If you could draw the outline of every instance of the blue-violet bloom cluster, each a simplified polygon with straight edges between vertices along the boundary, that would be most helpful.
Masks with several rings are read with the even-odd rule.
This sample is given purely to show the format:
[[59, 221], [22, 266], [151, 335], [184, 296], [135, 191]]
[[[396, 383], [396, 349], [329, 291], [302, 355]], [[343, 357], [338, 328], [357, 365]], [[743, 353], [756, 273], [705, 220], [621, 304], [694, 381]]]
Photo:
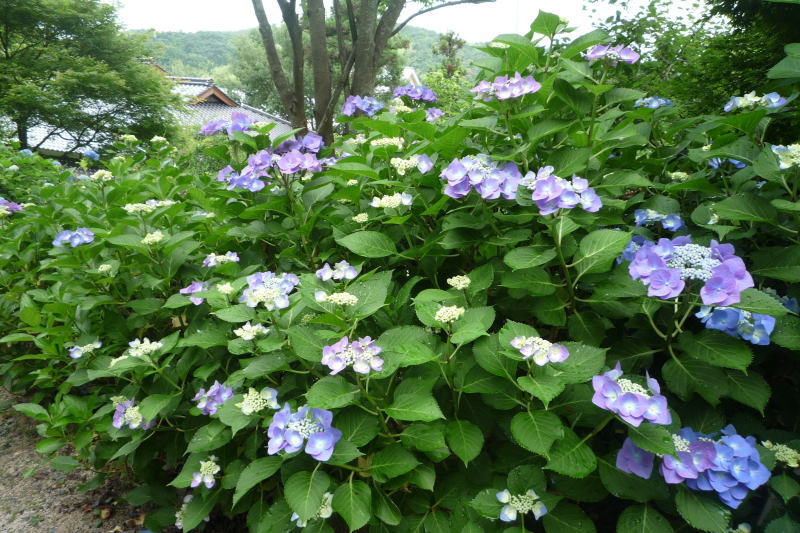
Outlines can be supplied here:
[[588, 180], [574, 175], [570, 181], [554, 175], [552, 166], [547, 166], [539, 169], [536, 173], [530, 172], [521, 180], [521, 184], [528, 188], [533, 190], [531, 197], [539, 209], [542, 216], [554, 213], [559, 209], [570, 209], [580, 205], [586, 212], [597, 212], [602, 206], [602, 201], [593, 188], [589, 187]]
[[520, 515], [524, 515], [531, 511], [537, 520], [548, 512], [544, 503], [540, 501], [538, 496], [535, 491], [529, 490], [524, 494], [516, 495], [512, 494], [508, 489], [496, 493], [496, 497], [499, 502], [505, 504], [502, 508], [499, 515], [500, 520], [504, 522], [510, 522], [515, 520]]
[[781, 304], [788, 309], [794, 313], [800, 314], [800, 304], [796, 298], [787, 296], [779, 296], [775, 290], [771, 288], [763, 288], [762, 291], [772, 297]]
[[234, 131], [239, 131], [243, 132], [248, 130], [255, 121], [249, 117], [246, 113], [236, 111], [231, 114], [231, 120], [219, 119], [212, 120], [205, 124], [198, 133], [202, 135], [214, 135], [226, 129], [229, 135], [232, 135]]
[[305, 442], [305, 452], [318, 461], [327, 461], [331, 457], [336, 443], [341, 439], [342, 433], [331, 425], [333, 420], [333, 415], [331, 411], [303, 406], [293, 413], [287, 402], [284, 407], [275, 414], [268, 430], [268, 454], [273, 455], [283, 450], [290, 454], [299, 451]]
[[440, 109], [435, 107], [431, 107], [433, 108], [426, 109], [426, 122], [433, 122], [438, 119], [444, 116], [444, 112]]
[[469, 91], [476, 94], [476, 98], [481, 98], [485, 101], [491, 101], [493, 97], [499, 100], [505, 100], [535, 93], [541, 89], [541, 83], [537, 82], [532, 76], [522, 77], [518, 71], [514, 77], [502, 76], [496, 77], [493, 82], [484, 80], [479, 82], [477, 86]]
[[220, 472], [221, 468], [216, 462], [216, 457], [212, 455], [208, 459], [207, 461], [201, 461], [199, 467], [199, 472], [194, 472], [192, 480], [190, 484], [190, 488], [197, 488], [202, 482], [206, 488], [211, 489], [215, 484], [215, 475]]
[[521, 176], [516, 164], [510, 162], [502, 164], [494, 161], [487, 155], [483, 154], [472, 156], [467, 156], [460, 159], [456, 158], [441, 172], [440, 177], [447, 180], [447, 185], [443, 194], [457, 199], [466, 196], [472, 188], [485, 199], [497, 199], [501, 195], [505, 198], [511, 200], [515, 199]]
[[712, 168], [718, 169], [722, 166], [727, 162], [734, 166], [735, 168], [740, 169], [745, 168], [746, 164], [734, 159], [730, 158], [725, 159], [723, 158], [716, 158], [716, 157], [709, 160], [708, 163]]
[[80, 227], [73, 231], [66, 230], [57, 234], [52, 244], [56, 247], [60, 247], [67, 243], [73, 248], [83, 244], [87, 244], [93, 242], [94, 238], [94, 233], [87, 228]]
[[570, 355], [566, 347], [560, 344], [556, 344], [539, 337], [534, 337], [516, 336], [510, 342], [511, 346], [518, 350], [524, 359], [532, 358], [534, 362], [539, 366], [543, 366], [549, 362], [557, 363], [566, 360]]
[[677, 231], [684, 227], [682, 220], [679, 214], [676, 213], [664, 214], [651, 209], [639, 209], [634, 212], [635, 226], [641, 226], [648, 225], [653, 223], [660, 222], [663, 228], [670, 231]]
[[742, 96], [732, 96], [728, 102], [724, 105], [723, 110], [729, 112], [739, 109], [751, 109], [757, 107], [763, 107], [769, 109], [773, 109], [778, 108], [786, 104], [787, 99], [781, 96], [776, 92], [765, 94], [760, 97], [755, 95], [753, 91]]
[[620, 45], [610, 46], [612, 45], [596, 45], [585, 53], [585, 58], [592, 61], [603, 59], [608, 60], [612, 66], [616, 66], [620, 60], [629, 64], [633, 64], [640, 58], [640, 54], [627, 47]]
[[100, 157], [98, 153], [91, 149], [88, 149], [82, 153], [82, 156], [93, 160], [94, 161], [98, 161]]
[[[697, 433], [688, 427], [682, 429], [673, 438], [678, 456], [663, 455], [660, 473], [666, 482], [672, 484], [684, 483], [691, 490], [715, 491], [727, 506], [736, 509], [751, 490], [755, 490], [769, 480], [771, 472], [762, 464], [756, 445], [756, 440], [753, 436], [743, 437], [738, 434], [733, 426], [729, 425], [722, 430], [719, 438], [709, 435]], [[617, 456], [617, 467], [624, 471], [646, 479], [651, 476], [654, 454], [637, 447], [627, 438]]]
[[404, 96], [413, 101], [421, 101], [433, 103], [437, 101], [437, 98], [435, 94], [428, 86], [408, 84], [394, 89], [393, 98], [399, 98]]
[[316, 276], [323, 281], [327, 281], [332, 279], [335, 281], [348, 280], [352, 280], [356, 278], [359, 272], [345, 260], [335, 263], [333, 268], [326, 262], [322, 267], [316, 271]]
[[592, 381], [594, 392], [592, 402], [599, 407], [617, 414], [626, 422], [637, 428], [645, 420], [653, 424], [666, 425], [671, 423], [671, 415], [668, 409], [666, 397], [660, 394], [660, 386], [656, 380], [648, 375], [646, 379], [650, 391], [640, 385], [622, 377], [623, 373], [618, 362], [616, 367], [601, 375], [593, 376]]
[[233, 397], [233, 389], [222, 385], [217, 379], [207, 391], [202, 387], [191, 400], [197, 402], [197, 406], [204, 415], [211, 415], [215, 414], [220, 406], [226, 401]]
[[283, 309], [289, 306], [289, 301], [288, 296], [300, 282], [296, 275], [289, 273], [284, 273], [277, 275], [270, 271], [254, 273], [247, 277], [248, 288], [246, 288], [240, 298], [240, 302], [246, 303], [248, 307], [257, 307], [261, 302], [270, 311], [277, 309]]
[[354, 116], [358, 110], [371, 118], [373, 116], [379, 111], [384, 108], [383, 104], [374, 98], [367, 96], [364, 97], [352, 95], [348, 96], [342, 108], [342, 114], [346, 116]]
[[224, 254], [220, 255], [213, 253], [209, 254], [204, 260], [202, 264], [206, 267], [212, 267], [227, 263], [234, 262], [239, 262], [240, 259], [237, 253], [232, 251], [229, 251]]
[[69, 348], [69, 356], [74, 359], [78, 359], [91, 352], [102, 347], [102, 342], [96, 341], [86, 345], [80, 346], [73, 346]]
[[641, 280], [648, 288], [648, 295], [665, 300], [677, 297], [685, 288], [687, 280], [695, 280], [704, 282], [700, 294], [704, 305], [727, 306], [740, 302], [740, 292], [754, 286], [753, 280], [746, 268], [742, 259], [735, 255], [733, 246], [728, 244], [720, 244], [713, 239], [709, 247], [693, 244], [689, 235], [671, 239], [661, 238], [657, 243], [645, 242], [636, 252], [629, 266], [629, 272], [632, 278]]
[[112, 426], [119, 429], [126, 425], [131, 429], [136, 429], [140, 427], [145, 430], [149, 429], [155, 425], [155, 421], [145, 422], [139, 410], [139, 406], [135, 404], [135, 399], [129, 400], [119, 397], [112, 397], [115, 407], [115, 411], [112, 418]]
[[321, 363], [331, 369], [332, 376], [352, 365], [354, 371], [361, 374], [367, 374], [372, 370], [378, 372], [382, 370], [383, 360], [379, 355], [383, 349], [370, 337], [363, 337], [351, 343], [346, 336], [332, 345], [323, 347]]
[[728, 307], [718, 307], [702, 306], [695, 315], [709, 329], [719, 330], [733, 337], [738, 336], [756, 345], [768, 345], [770, 341], [770, 335], [774, 329], [776, 320], [771, 316]]
[[800, 144], [793, 144], [789, 145], [772, 145], [771, 150], [778, 158], [779, 168], [783, 170], [800, 165]]
[[636, 108], [640, 107], [644, 107], [652, 109], [657, 109], [663, 107], [668, 107], [673, 105], [673, 102], [669, 99], [657, 96], [653, 96], [651, 97], [641, 98], [635, 101], [634, 106]]
[[[183, 295], [190, 295], [202, 292], [206, 290], [207, 286], [205, 282], [194, 281], [186, 287], [180, 289], [179, 293]], [[192, 297], [190, 296], [189, 299], [195, 306], [199, 306], [204, 302], [204, 298], [198, 297]]]

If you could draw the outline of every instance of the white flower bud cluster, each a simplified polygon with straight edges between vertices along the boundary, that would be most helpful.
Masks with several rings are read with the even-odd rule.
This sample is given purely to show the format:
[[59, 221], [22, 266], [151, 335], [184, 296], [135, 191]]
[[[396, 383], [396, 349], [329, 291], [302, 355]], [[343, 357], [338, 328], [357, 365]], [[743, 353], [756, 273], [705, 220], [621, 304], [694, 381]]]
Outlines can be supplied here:
[[113, 180], [114, 176], [109, 170], [101, 169], [92, 174], [89, 178], [90, 181], [96, 181], [107, 182]]
[[779, 168], [786, 169], [796, 166], [800, 166], [800, 144], [792, 144], [785, 146], [773, 146], [772, 150], [779, 159]]
[[800, 452], [783, 444], [776, 444], [769, 441], [765, 441], [761, 444], [766, 448], [774, 452], [777, 460], [785, 463], [792, 468], [800, 468]]
[[347, 292], [339, 292], [328, 294], [320, 290], [315, 293], [315, 299], [319, 302], [327, 302], [343, 306], [352, 306], [357, 304], [359, 300], [357, 296]]
[[166, 143], [167, 141], [167, 139], [161, 136], [155, 136], [151, 138], [151, 143]]
[[720, 261], [712, 257], [711, 249], [707, 247], [691, 243], [685, 245], [674, 247], [671, 259], [667, 261], [667, 266], [671, 268], [677, 268], [681, 270], [681, 279], [707, 280], [711, 277], [713, 268], [719, 265]]
[[397, 158], [392, 158], [390, 161], [391, 166], [395, 168], [398, 174], [402, 176], [406, 174], [407, 171], [411, 169], [416, 168], [418, 164], [419, 156], [414, 155], [407, 159]]
[[680, 171], [676, 171], [674, 172], [668, 172], [668, 175], [672, 180], [680, 182], [684, 182], [688, 180], [689, 178], [689, 174], [685, 172]]
[[464, 290], [468, 288], [471, 283], [470, 277], [462, 275], [457, 275], [446, 280], [448, 285], [458, 290]]
[[367, 213], [359, 213], [351, 218], [354, 222], [362, 224], [367, 222], [369, 219], [369, 217]]
[[396, 104], [391, 107], [391, 111], [395, 113], [409, 113], [414, 111], [415, 110], [401, 103], [400, 104]]
[[396, 193], [392, 195], [384, 195], [382, 198], [374, 197], [370, 204], [372, 207], [381, 208], [397, 208], [401, 205], [409, 206], [412, 205], [413, 197], [407, 193]]
[[[185, 514], [188, 507], [188, 504], [192, 501], [193, 497], [191, 494], [187, 494], [183, 499], [183, 503], [181, 507], [175, 514], [175, 527], [179, 530], [183, 530], [183, 522], [185, 518]], [[206, 516], [202, 521], [208, 522], [210, 521], [210, 517]]]
[[141, 340], [137, 338], [129, 343], [129, 348], [126, 352], [128, 356], [140, 358], [143, 358], [155, 352], [163, 347], [163, 345], [160, 341], [152, 342], [146, 337]]
[[224, 295], [228, 295], [232, 294], [234, 291], [234, 289], [230, 282], [224, 282], [226, 283], [221, 283], [216, 285], [217, 290], [222, 294]]
[[434, 318], [437, 321], [443, 323], [451, 323], [457, 320], [464, 315], [465, 311], [464, 307], [454, 306], [441, 306], [436, 312]]
[[623, 394], [627, 393], [631, 393], [640, 395], [646, 398], [650, 398], [650, 394], [644, 387], [629, 380], [624, 378], [616, 379], [616, 382], [620, 389]]
[[399, 150], [403, 148], [404, 144], [404, 139], [399, 137], [387, 137], [383, 138], [379, 138], [372, 141], [370, 145], [374, 148], [377, 148], [393, 146]]
[[134, 135], [129, 134], [125, 134], [120, 136], [120, 141], [127, 143], [131, 143], [139, 141], [138, 140], [138, 138]]
[[140, 242], [146, 245], [151, 245], [156, 244], [160, 242], [164, 239], [164, 234], [160, 231], [156, 231], [151, 233], [146, 234], [144, 238]]
[[355, 186], [359, 183], [357, 179], [351, 179], [346, 182], [346, 186]]
[[123, 208], [127, 213], [132, 214], [150, 213], [161, 207], [166, 207], [174, 205], [177, 202], [170, 200], [156, 200], [152, 199], [142, 203], [134, 203], [126, 204]]
[[499, 49], [507, 49], [511, 46], [510, 45], [503, 43], [493, 41], [489, 43], [489, 47]]
[[113, 268], [111, 264], [101, 264], [97, 269], [98, 274], [99, 273], [103, 273], [110, 272]]
[[251, 325], [249, 321], [243, 325], [239, 328], [236, 329], [232, 332], [240, 338], [247, 341], [253, 340], [256, 336], [261, 335], [267, 334], [269, 331], [269, 329], [260, 324]]
[[367, 137], [363, 134], [358, 134], [353, 138], [348, 140], [351, 142], [357, 145], [361, 145], [367, 142]]
[[278, 409], [279, 405], [277, 401], [277, 392], [272, 389], [266, 388], [259, 392], [251, 386], [248, 391], [244, 396], [242, 402], [235, 404], [235, 407], [239, 408], [243, 414], [248, 415], [258, 412], [268, 407], [274, 409]]

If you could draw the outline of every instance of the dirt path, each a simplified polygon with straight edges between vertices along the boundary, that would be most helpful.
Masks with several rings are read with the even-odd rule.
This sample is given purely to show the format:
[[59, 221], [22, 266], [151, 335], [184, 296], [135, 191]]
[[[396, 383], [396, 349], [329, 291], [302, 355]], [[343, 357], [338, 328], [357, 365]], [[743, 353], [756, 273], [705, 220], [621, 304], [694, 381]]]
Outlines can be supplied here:
[[94, 476], [91, 472], [81, 469], [67, 473], [44, 467], [36, 471], [32, 476], [25, 478], [24, 473], [39, 463], [41, 456], [34, 450], [38, 437], [35, 430], [35, 423], [14, 411], [11, 406], [22, 401], [11, 396], [4, 390], [0, 388], [0, 533], [138, 533], [144, 528], [136, 526], [141, 513], [118, 499], [108, 486], [84, 493], [77, 490], [80, 485]]

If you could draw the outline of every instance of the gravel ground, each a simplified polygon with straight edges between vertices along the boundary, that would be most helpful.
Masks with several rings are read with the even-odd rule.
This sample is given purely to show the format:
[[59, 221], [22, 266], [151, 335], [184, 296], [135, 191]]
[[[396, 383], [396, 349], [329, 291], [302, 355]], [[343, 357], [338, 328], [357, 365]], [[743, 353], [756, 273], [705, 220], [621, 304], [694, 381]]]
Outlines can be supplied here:
[[120, 488], [109, 484], [89, 492], [80, 492], [77, 487], [94, 476], [92, 472], [82, 469], [66, 473], [44, 466], [29, 477], [23, 477], [26, 471], [40, 463], [41, 457], [34, 449], [38, 438], [35, 429], [35, 422], [13, 411], [12, 406], [23, 401], [0, 389], [0, 533], [134, 533], [144, 529], [138, 526], [143, 518], [142, 513], [119, 500]]

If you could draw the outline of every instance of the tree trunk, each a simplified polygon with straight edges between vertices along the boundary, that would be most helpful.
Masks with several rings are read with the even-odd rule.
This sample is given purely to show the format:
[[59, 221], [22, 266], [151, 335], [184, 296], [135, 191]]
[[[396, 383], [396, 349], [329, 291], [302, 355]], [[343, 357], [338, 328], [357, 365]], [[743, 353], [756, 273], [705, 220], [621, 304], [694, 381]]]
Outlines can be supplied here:
[[302, 31], [301, 25], [295, 8], [297, 0], [277, 0], [292, 43], [293, 89], [292, 93], [293, 99], [291, 106], [292, 124], [294, 128], [302, 128], [302, 133], [307, 131], [308, 123], [305, 111], [305, 89], [304, 68], [305, 64]]
[[29, 147], [28, 142], [28, 137], [27, 120], [24, 118], [19, 118], [14, 120], [16, 127], [17, 135], [20, 145], [20, 149], [25, 149]]
[[[303, 100], [303, 88], [301, 83], [299, 95], [289, 82], [281, 64], [271, 27], [262, 4], [261, 0], [252, 0], [253, 7], [259, 24], [259, 29], [273, 82], [293, 128], [307, 128], [307, 122]], [[299, 97], [300, 106], [296, 105]]]
[[326, 112], [332, 96], [332, 85], [330, 60], [327, 48], [325, 17], [325, 9], [322, 0], [306, 0], [306, 15], [308, 19], [310, 34], [310, 45], [311, 57], [314, 80], [314, 114], [317, 132], [329, 145], [333, 140], [332, 116]]
[[375, 84], [376, 71], [373, 59], [374, 36], [377, 25], [378, 7], [378, 0], [362, 0], [356, 20], [357, 26], [357, 40], [354, 44], [355, 56], [353, 77], [350, 92], [357, 95], [367, 95], [371, 94]]

